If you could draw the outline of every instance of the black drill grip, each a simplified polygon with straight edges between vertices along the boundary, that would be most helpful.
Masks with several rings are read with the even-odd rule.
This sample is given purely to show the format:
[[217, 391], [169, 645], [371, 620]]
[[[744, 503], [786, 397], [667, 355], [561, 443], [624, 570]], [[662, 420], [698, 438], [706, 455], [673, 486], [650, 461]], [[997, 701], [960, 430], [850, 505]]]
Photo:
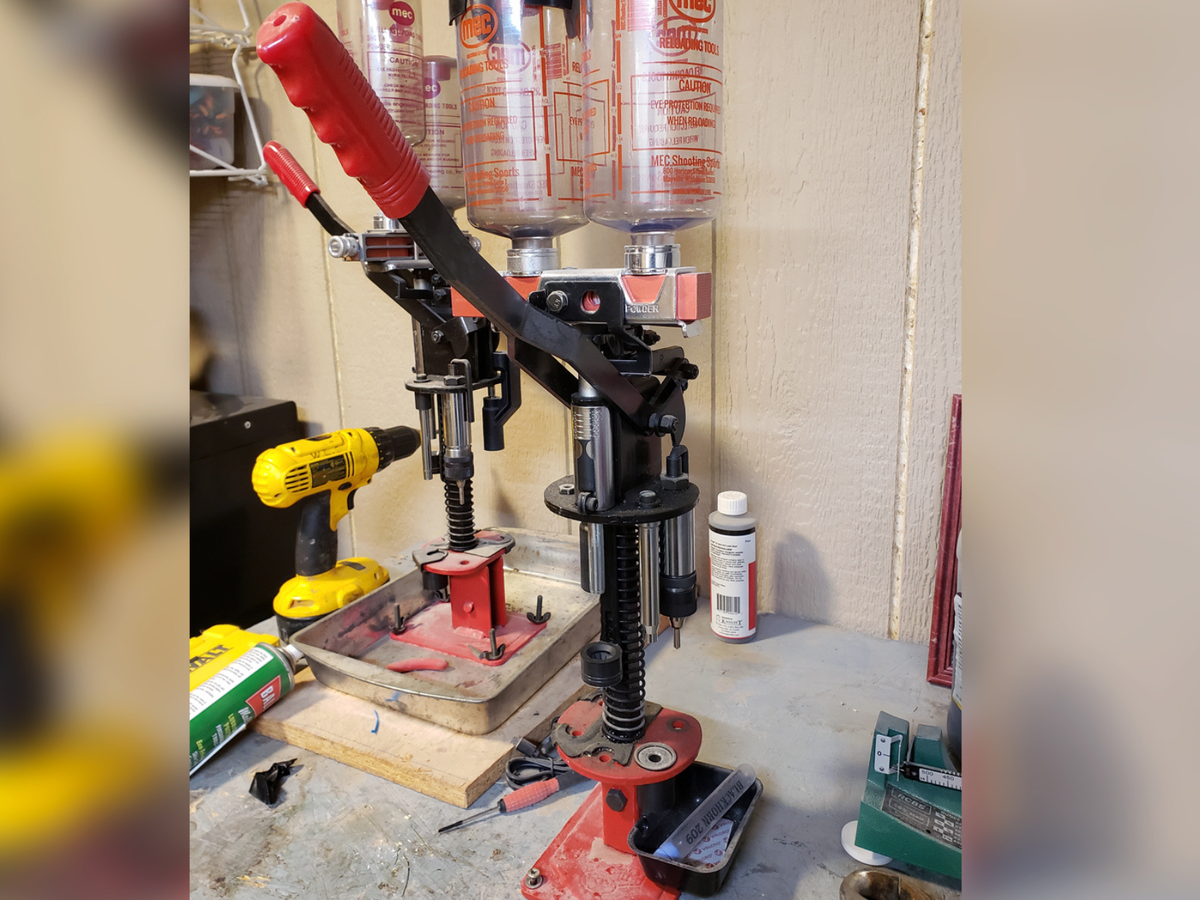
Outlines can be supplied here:
[[323, 491], [300, 502], [300, 520], [297, 531], [295, 558], [296, 574], [304, 576], [313, 576], [329, 571], [337, 563], [337, 530], [330, 528], [330, 492]]

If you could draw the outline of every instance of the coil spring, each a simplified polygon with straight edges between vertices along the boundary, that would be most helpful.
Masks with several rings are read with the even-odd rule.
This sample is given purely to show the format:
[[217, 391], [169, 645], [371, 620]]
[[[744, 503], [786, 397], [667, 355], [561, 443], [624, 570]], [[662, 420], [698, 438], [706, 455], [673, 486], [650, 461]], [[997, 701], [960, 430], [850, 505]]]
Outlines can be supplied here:
[[463, 499], [460, 504], [458, 482], [443, 478], [444, 482], [445, 502], [448, 526], [448, 537], [450, 550], [465, 551], [474, 548], [477, 544], [474, 519], [472, 484], [471, 479], [466, 479], [463, 491]]
[[644, 637], [641, 620], [640, 597], [640, 576], [637, 526], [616, 526], [615, 538], [617, 609], [617, 641], [623, 652], [623, 677], [619, 685], [605, 689], [603, 714], [605, 735], [608, 739], [622, 743], [634, 742], [643, 737], [645, 730], [645, 676]]

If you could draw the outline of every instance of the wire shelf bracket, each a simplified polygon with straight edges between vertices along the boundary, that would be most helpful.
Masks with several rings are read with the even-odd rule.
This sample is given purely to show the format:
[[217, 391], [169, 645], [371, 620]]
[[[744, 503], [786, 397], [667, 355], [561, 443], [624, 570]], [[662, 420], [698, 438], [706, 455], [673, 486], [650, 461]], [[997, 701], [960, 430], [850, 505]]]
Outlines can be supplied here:
[[246, 180], [257, 186], [267, 186], [269, 170], [263, 156], [263, 143], [256, 118], [248, 97], [241, 68], [243, 51], [254, 50], [255, 45], [253, 31], [243, 0], [237, 0], [243, 26], [239, 31], [224, 27], [192, 6], [189, 11], [199, 22], [190, 23], [189, 34], [191, 44], [211, 44], [221, 49], [232, 50], [232, 67], [257, 152], [259, 165], [255, 168], [238, 168], [221, 160], [193, 145], [189, 145], [191, 152], [216, 164], [216, 169], [193, 169], [188, 173], [192, 177], [226, 177], [231, 181]]

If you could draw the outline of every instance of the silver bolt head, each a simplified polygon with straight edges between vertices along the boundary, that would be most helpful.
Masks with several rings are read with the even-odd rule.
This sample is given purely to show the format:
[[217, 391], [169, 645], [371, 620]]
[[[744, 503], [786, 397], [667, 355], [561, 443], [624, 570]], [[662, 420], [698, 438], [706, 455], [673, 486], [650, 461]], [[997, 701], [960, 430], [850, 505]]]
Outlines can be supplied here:
[[329, 238], [327, 245], [328, 252], [332, 257], [340, 259], [356, 259], [359, 254], [359, 249], [358, 244], [354, 237], [349, 235], [335, 236]]
[[567, 296], [563, 291], [557, 290], [552, 292], [546, 297], [547, 307], [554, 312], [561, 312], [567, 304]]
[[531, 868], [527, 874], [525, 881], [526, 885], [531, 888], [538, 888], [543, 883], [544, 879], [540, 870], [536, 868]]
[[559, 491], [561, 495], [569, 495], [575, 493], [575, 485], [570, 483], [560, 484]]

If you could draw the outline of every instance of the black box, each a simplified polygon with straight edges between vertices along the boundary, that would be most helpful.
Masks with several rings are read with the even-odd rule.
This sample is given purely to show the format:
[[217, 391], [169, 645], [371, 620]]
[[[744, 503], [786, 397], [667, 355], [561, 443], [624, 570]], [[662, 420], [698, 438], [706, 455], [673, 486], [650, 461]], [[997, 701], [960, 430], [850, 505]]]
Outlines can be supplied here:
[[251, 475], [257, 456], [266, 449], [303, 437], [295, 402], [192, 391], [190, 436], [191, 602], [190, 628], [193, 635], [214, 624], [249, 626], [272, 616], [272, 601], [282, 583], [293, 576], [296, 531], [299, 519], [298, 508], [276, 509], [265, 506], [251, 488]]
[[733, 826], [722, 861], [717, 864], [698, 863], [686, 860], [672, 860], [654, 856], [654, 852], [734, 770], [695, 761], [675, 778], [675, 803], [667, 812], [643, 814], [628, 837], [629, 847], [639, 858], [646, 875], [657, 884], [703, 897], [711, 896], [719, 891], [728, 875], [739, 848], [741, 836], [763, 790], [762, 782], [758, 780], [729, 808], [723, 817], [732, 820]]

